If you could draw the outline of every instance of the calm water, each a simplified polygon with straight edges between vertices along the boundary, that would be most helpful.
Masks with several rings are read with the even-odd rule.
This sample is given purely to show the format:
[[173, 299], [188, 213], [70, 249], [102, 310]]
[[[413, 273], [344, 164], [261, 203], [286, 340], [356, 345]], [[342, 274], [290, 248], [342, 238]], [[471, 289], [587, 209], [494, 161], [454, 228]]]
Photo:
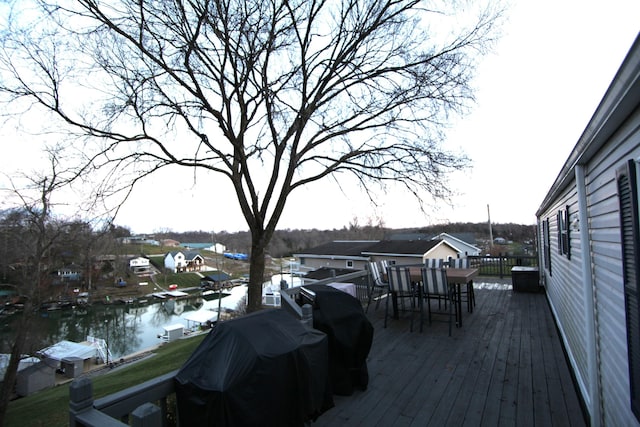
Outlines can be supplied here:
[[[74, 309], [45, 312], [40, 313], [31, 338], [36, 342], [34, 350], [40, 350], [63, 340], [82, 342], [89, 336], [105, 339], [114, 358], [120, 357], [156, 346], [162, 342], [157, 336], [163, 333], [163, 326], [181, 323], [186, 327], [193, 326], [193, 322], [189, 323], [183, 316], [196, 310], [218, 310], [218, 299], [213, 299], [208, 301], [199, 295], [178, 300], [160, 300], [149, 297], [151, 304], [145, 305], [134, 304], [93, 305], [85, 309]], [[220, 301], [221, 308], [235, 309], [241, 299], [246, 293], [246, 286], [239, 286], [230, 290]], [[8, 353], [11, 339], [11, 319], [7, 317], [1, 327], [2, 346], [0, 353]]]

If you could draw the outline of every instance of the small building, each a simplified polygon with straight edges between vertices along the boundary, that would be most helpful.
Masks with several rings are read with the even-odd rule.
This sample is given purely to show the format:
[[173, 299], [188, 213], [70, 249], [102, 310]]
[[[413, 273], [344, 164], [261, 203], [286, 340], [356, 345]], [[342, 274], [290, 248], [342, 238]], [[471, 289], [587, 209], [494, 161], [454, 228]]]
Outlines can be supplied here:
[[227, 283], [231, 278], [230, 275], [221, 271], [216, 271], [201, 278], [200, 281], [200, 285], [202, 288], [217, 289], [215, 290], [225, 287]]
[[163, 334], [159, 336], [161, 340], [165, 343], [171, 342], [181, 338], [184, 334], [184, 329], [185, 329], [184, 325], [180, 324], [174, 324], [168, 325], [163, 327]]
[[137, 257], [129, 260], [129, 268], [136, 274], [142, 274], [149, 273], [151, 265], [149, 259], [144, 257]]
[[176, 240], [172, 239], [165, 239], [161, 240], [161, 246], [172, 247], [180, 247], [180, 242]]
[[226, 246], [219, 243], [183, 243], [179, 245], [183, 247], [187, 250], [204, 250], [220, 254], [224, 253], [226, 250]]
[[16, 381], [16, 393], [20, 396], [28, 396], [39, 391], [50, 388], [55, 387], [55, 368], [47, 363], [42, 361], [17, 372]]

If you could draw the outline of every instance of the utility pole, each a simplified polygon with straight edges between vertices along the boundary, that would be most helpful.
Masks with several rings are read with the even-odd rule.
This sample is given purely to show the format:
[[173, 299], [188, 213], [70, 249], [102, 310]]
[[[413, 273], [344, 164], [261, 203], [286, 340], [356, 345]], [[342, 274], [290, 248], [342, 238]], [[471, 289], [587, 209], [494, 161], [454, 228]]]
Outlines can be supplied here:
[[490, 211], [489, 204], [487, 204], [488, 221], [490, 240], [490, 249], [494, 248], [493, 247], [493, 238], [491, 221], [490, 216]]

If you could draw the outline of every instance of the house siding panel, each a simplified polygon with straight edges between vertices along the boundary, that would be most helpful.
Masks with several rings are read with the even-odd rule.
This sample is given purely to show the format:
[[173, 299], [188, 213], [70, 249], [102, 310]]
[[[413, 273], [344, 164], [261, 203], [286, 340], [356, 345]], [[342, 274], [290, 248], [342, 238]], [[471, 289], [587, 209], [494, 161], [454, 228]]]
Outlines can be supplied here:
[[[569, 348], [568, 352], [574, 360], [576, 374], [584, 396], [588, 395], [586, 388], [588, 381], [587, 351], [598, 351], [602, 405], [602, 419], [605, 425], [639, 425], [631, 412], [629, 401], [628, 357], [627, 352], [620, 238], [620, 226], [616, 185], [614, 170], [630, 158], [638, 158], [640, 154], [638, 147], [639, 133], [630, 135], [628, 126], [610, 141], [618, 148], [599, 151], [585, 167], [589, 235], [590, 239], [592, 279], [595, 287], [596, 333], [599, 341], [597, 349], [588, 349], [582, 337], [586, 335], [580, 326], [585, 322], [581, 284], [579, 244], [573, 242], [577, 234], [572, 234], [572, 260], [568, 261], [552, 250], [553, 277], [547, 278], [549, 299], [558, 316], [558, 323]], [[547, 212], [550, 216], [567, 203], [566, 194]], [[551, 240], [554, 248], [557, 243], [556, 221], [552, 221]], [[637, 112], [632, 120], [640, 121]]]
[[[584, 399], [594, 425], [629, 426], [640, 425], [631, 408], [624, 281], [623, 276], [620, 210], [616, 172], [626, 161], [640, 159], [640, 37], [638, 37], [604, 97], [546, 197], [537, 213], [539, 228], [542, 233], [542, 222], [549, 218], [552, 275], [547, 268], [542, 269], [547, 295]], [[558, 211], [568, 205], [571, 214], [580, 207], [583, 223], [579, 224], [582, 234], [571, 233], [571, 260], [557, 252], [558, 233], [555, 218]], [[577, 169], [584, 176], [585, 206], [576, 205], [577, 184], [574, 178]], [[587, 304], [587, 297], [593, 297], [593, 307]], [[591, 330], [586, 322], [592, 322], [595, 330]], [[577, 242], [583, 236], [587, 241]]]
[[550, 303], [556, 315], [571, 362], [581, 389], [586, 390], [588, 375], [588, 365], [586, 349], [585, 312], [585, 303], [582, 288], [582, 276], [580, 265], [583, 248], [577, 243], [579, 236], [577, 232], [570, 229], [571, 260], [566, 255], [558, 253], [558, 228], [556, 217], [558, 211], [569, 208], [570, 216], [577, 212], [577, 193], [575, 188], [571, 188], [560, 196], [554, 205], [547, 210], [546, 217], [550, 217], [550, 234], [552, 275], [546, 277], [547, 291]]
[[[596, 308], [598, 315], [597, 332], [599, 339], [600, 380], [602, 386], [603, 412], [602, 416], [606, 425], [638, 425], [631, 412], [630, 407], [627, 346], [626, 341], [626, 320], [624, 308], [624, 292], [622, 280], [622, 272], [619, 205], [614, 171], [629, 158], [637, 158], [640, 154], [637, 145], [632, 142], [634, 138], [628, 131], [632, 128], [626, 125], [611, 140], [609, 145], [591, 160], [590, 165], [593, 170], [587, 175], [595, 177], [588, 187], [589, 211], [592, 218], [591, 231], [593, 250], [593, 273], [596, 286]], [[639, 121], [640, 117], [636, 114], [634, 120]]]

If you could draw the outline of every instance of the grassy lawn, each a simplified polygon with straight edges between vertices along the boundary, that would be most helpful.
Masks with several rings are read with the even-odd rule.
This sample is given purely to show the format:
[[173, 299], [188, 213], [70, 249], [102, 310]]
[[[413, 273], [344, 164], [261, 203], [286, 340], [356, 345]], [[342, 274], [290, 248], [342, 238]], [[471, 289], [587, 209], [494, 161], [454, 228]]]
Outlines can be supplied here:
[[[155, 355], [146, 359], [124, 367], [113, 372], [92, 378], [94, 398], [102, 397], [143, 382], [176, 369], [180, 368], [206, 335], [202, 334], [191, 338], [179, 340], [162, 346], [154, 351]], [[6, 426], [27, 426], [41, 427], [68, 426], [69, 383], [51, 389], [42, 391], [30, 396], [10, 402], [5, 422]]]

